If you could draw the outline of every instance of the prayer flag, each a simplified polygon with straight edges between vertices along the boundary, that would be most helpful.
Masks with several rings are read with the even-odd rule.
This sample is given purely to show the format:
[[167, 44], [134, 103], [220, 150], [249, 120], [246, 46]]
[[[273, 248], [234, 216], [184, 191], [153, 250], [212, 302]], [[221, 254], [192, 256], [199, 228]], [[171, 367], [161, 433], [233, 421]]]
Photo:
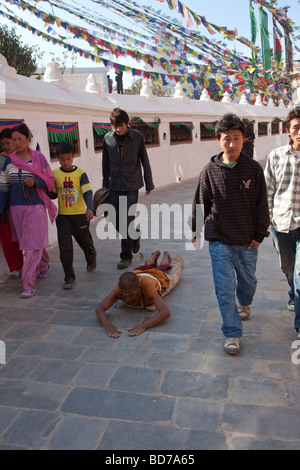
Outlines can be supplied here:
[[277, 29], [275, 26], [275, 22], [273, 18], [273, 33], [274, 45], [274, 49], [275, 67], [276, 71], [278, 71], [280, 67], [282, 59], [282, 47], [280, 37]]
[[268, 29], [268, 16], [267, 14], [262, 7], [259, 8], [260, 22], [261, 43], [262, 49], [262, 56], [263, 62], [265, 69], [269, 70], [271, 67], [271, 58], [270, 45]]
[[[256, 43], [257, 33], [257, 21], [255, 15], [254, 9], [252, 3], [252, 1], [250, 0], [249, 5], [250, 14], [251, 32], [251, 41], [254, 45]], [[256, 54], [252, 49], [252, 63], [253, 65], [256, 61]]]

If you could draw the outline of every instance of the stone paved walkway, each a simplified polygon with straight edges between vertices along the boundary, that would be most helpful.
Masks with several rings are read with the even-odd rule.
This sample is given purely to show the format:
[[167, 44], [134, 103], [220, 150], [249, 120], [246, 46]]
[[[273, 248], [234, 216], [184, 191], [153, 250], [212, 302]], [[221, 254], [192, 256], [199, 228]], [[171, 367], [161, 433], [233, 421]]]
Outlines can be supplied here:
[[[48, 279], [37, 281], [38, 294], [31, 299], [20, 299], [21, 281], [3, 281], [0, 286], [0, 340], [6, 343], [6, 364], [0, 365], [0, 449], [94, 449], [117, 450], [280, 449], [300, 449], [300, 365], [292, 364], [292, 343], [296, 340], [293, 328], [293, 313], [287, 310], [287, 284], [279, 269], [277, 257], [268, 238], [260, 247], [257, 273], [258, 285], [250, 320], [245, 323], [240, 356], [230, 357], [223, 350], [224, 341], [220, 329], [221, 321], [213, 286], [207, 243], [199, 252], [186, 250], [184, 242], [177, 240], [142, 240], [141, 251], [147, 255], [155, 249], [168, 250], [185, 258], [185, 267], [179, 285], [166, 299], [171, 311], [171, 318], [156, 328], [150, 329], [138, 337], [129, 337], [125, 329], [149, 314], [141, 310], [131, 310], [119, 304], [111, 309], [112, 322], [124, 331], [119, 339], [110, 339], [100, 326], [94, 312], [96, 305], [115, 285], [120, 273], [116, 267], [119, 257], [119, 240], [99, 241], [95, 234], [96, 222], [92, 228], [98, 255], [98, 266], [95, 272], [87, 273], [82, 252], [76, 246], [75, 253], [76, 287], [71, 291], [62, 291], [63, 276], [56, 246], [50, 249], [51, 267]], [[147, 205], [165, 203], [191, 204], [196, 180], [191, 180], [154, 191], [150, 196], [141, 195], [140, 202]], [[139, 257], [135, 254], [134, 265], [139, 264]]]

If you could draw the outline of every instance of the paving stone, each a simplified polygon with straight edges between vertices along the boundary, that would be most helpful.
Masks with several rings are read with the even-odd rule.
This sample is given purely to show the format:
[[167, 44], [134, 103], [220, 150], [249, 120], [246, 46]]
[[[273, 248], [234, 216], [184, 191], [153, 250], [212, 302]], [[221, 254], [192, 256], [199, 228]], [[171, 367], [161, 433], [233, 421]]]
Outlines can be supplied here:
[[90, 363], [85, 365], [76, 377], [74, 383], [78, 386], [84, 386], [88, 385], [89, 388], [95, 388], [104, 389], [108, 384], [116, 369], [116, 367], [109, 364], [102, 364]]
[[0, 440], [0, 450], [12, 451], [21, 450], [27, 450], [22, 446], [17, 446], [13, 445], [5, 444], [2, 445]]
[[49, 411], [56, 410], [68, 392], [68, 387], [61, 385], [48, 384], [26, 381], [17, 381], [2, 379], [0, 385], [0, 405], [12, 406], [18, 408], [26, 408]]
[[83, 329], [80, 327], [74, 327], [66, 326], [62, 325], [62, 326], [59, 325], [57, 326], [52, 327], [51, 331], [46, 335], [45, 334], [44, 340], [45, 342], [54, 343], [69, 343], [73, 342], [75, 338], [77, 338], [80, 333]]
[[232, 432], [233, 430], [240, 433], [258, 435], [267, 437], [293, 439], [291, 440], [300, 439], [300, 430], [299, 425], [300, 413], [300, 409], [295, 407], [280, 407], [252, 405], [226, 404], [224, 409], [223, 422], [224, 429]]
[[285, 395], [282, 384], [270, 380], [246, 377], [235, 377], [232, 381], [232, 400], [236, 403], [254, 404], [267, 405], [271, 403], [275, 406], [284, 404], [285, 400]]
[[30, 379], [34, 381], [46, 382], [60, 384], [67, 384], [73, 380], [73, 379], [83, 367], [83, 363], [76, 361], [67, 361], [54, 359], [48, 360], [42, 360], [38, 366], [31, 375]]
[[41, 309], [36, 309], [31, 307], [29, 308], [25, 305], [22, 309], [18, 309], [9, 307], [5, 309], [5, 311], [1, 313], [1, 322], [6, 320], [11, 322], [24, 323], [22, 322], [33, 323], [45, 323], [49, 319], [50, 319], [54, 312], [51, 308], [47, 309], [46, 305]]
[[[79, 417], [67, 416], [60, 425], [54, 436], [50, 441], [47, 447], [48, 450], [90, 450], [96, 448], [100, 438], [106, 429], [107, 423], [105, 420], [99, 419], [91, 419]], [[81, 432], [78, 432], [79, 428]]]
[[9, 339], [17, 339], [21, 341], [26, 341], [37, 340], [42, 338], [51, 331], [52, 327], [50, 326], [39, 324], [29, 323], [24, 324], [19, 324], [15, 326], [7, 333], [6, 338]]
[[[20, 410], [13, 408], [11, 408], [0, 406], [0, 436], [5, 431], [12, 421], [16, 419], [17, 416], [20, 412]], [[0, 442], [1, 444], [1, 440], [0, 438]]]
[[152, 347], [153, 351], [172, 351], [177, 353], [187, 351], [189, 347], [190, 335], [184, 335], [164, 333], [155, 333], [152, 343]]
[[228, 387], [229, 381], [228, 377], [220, 375], [217, 377], [213, 377], [209, 374], [189, 372], [174, 372], [170, 371], [166, 373], [164, 381], [162, 385], [162, 392], [167, 395], [175, 396], [196, 397], [203, 399], [216, 400], [222, 400], [226, 398], [228, 394]]
[[32, 342], [28, 342], [21, 347], [19, 351], [20, 354], [29, 355], [40, 357], [46, 357], [60, 359], [76, 360], [79, 357], [83, 350], [82, 346], [71, 345], [67, 345], [59, 343], [54, 343]]
[[270, 450], [274, 451], [283, 450], [293, 450], [298, 451], [300, 447], [300, 440], [291, 440], [285, 441], [287, 440], [271, 439], [259, 439], [251, 437], [238, 437], [233, 439], [233, 450], [254, 450], [258, 451], [263, 450]]
[[195, 430], [214, 431], [220, 430], [223, 407], [222, 403], [202, 401], [198, 400], [197, 405], [193, 399], [180, 399], [176, 411], [176, 416], [175, 421], [176, 425], [182, 428], [187, 428]]
[[[81, 358], [83, 361], [90, 362], [106, 363], [124, 365], [139, 366], [143, 366], [147, 361], [149, 357], [150, 353], [147, 351], [139, 351], [138, 354], [133, 350], [117, 349], [117, 340], [109, 338], [111, 341], [103, 348], [96, 348], [94, 347], [86, 348]], [[109, 346], [113, 344], [113, 348]]]
[[100, 325], [97, 325], [97, 328], [83, 327], [70, 327], [73, 328], [77, 328], [78, 333], [73, 339], [72, 344], [75, 345], [88, 346], [92, 345], [102, 347], [106, 345], [109, 347], [113, 346], [113, 342], [112, 338], [108, 337], [108, 336]]
[[140, 393], [154, 394], [159, 392], [160, 383], [162, 379], [163, 375], [161, 371], [153, 369], [138, 368], [126, 367], [120, 367], [116, 372], [110, 381], [109, 385], [109, 389], [113, 390], [126, 391], [130, 391]]
[[205, 358], [201, 356], [188, 353], [179, 353], [157, 352], [153, 352], [150, 357], [146, 365], [147, 367], [160, 368], [164, 370], [195, 371], [200, 371], [203, 369], [205, 362]]
[[290, 361], [290, 345], [282, 345], [274, 342], [270, 342], [264, 341], [264, 337], [259, 340], [252, 340], [247, 338], [243, 338], [243, 355], [249, 358], [258, 358], [262, 359], [275, 360]]
[[[251, 374], [252, 370], [255, 366], [255, 360], [249, 360], [246, 358], [242, 358], [239, 356], [231, 356], [227, 354], [221, 357], [217, 356], [211, 356], [206, 358], [204, 370], [205, 373], [209, 373], [214, 375], [221, 373], [230, 377], [235, 377], [235, 376]], [[255, 374], [255, 372], [252, 373]]]
[[[127, 327], [151, 316], [152, 312], [127, 308], [121, 301], [107, 313], [111, 321], [123, 332], [118, 339], [109, 338], [95, 315], [95, 307], [116, 285], [120, 272], [117, 268], [120, 250], [120, 239], [100, 241], [96, 235], [97, 219], [90, 225], [98, 256], [98, 266], [95, 272], [87, 273], [85, 260], [81, 249], [74, 243], [74, 255], [77, 283], [72, 292], [62, 290], [63, 275], [57, 244], [50, 247], [51, 269], [48, 279], [38, 281], [38, 294], [27, 300], [21, 299], [22, 282], [11, 283], [0, 279], [0, 341], [6, 341], [6, 364], [0, 364], [0, 450], [37, 449], [62, 449], [141, 450], [156, 450], [247, 449], [298, 449], [300, 441], [300, 365], [292, 363], [293, 343], [296, 339], [293, 323], [295, 314], [287, 310], [288, 285], [279, 267], [278, 259], [269, 237], [260, 245], [257, 269], [258, 284], [249, 321], [243, 324], [244, 333], [241, 343], [241, 353], [237, 356], [228, 356], [223, 349], [224, 339], [221, 329], [222, 320], [214, 290], [207, 241], [199, 252], [187, 250], [185, 241], [175, 239], [167, 240], [142, 239], [141, 250], [146, 256], [156, 248], [183, 256], [185, 265], [179, 284], [165, 299], [171, 312], [170, 319], [136, 337], [129, 337]], [[196, 178], [183, 183], [157, 189], [149, 197], [141, 192], [140, 201], [144, 205], [180, 202], [191, 203], [196, 184]], [[139, 253], [133, 256], [132, 268], [140, 264]]]
[[289, 381], [293, 380], [300, 381], [300, 366], [295, 365], [291, 363], [287, 364], [286, 362], [271, 362], [271, 361], [266, 363], [266, 377], [287, 381], [288, 379]]
[[92, 315], [90, 310], [85, 311], [79, 310], [64, 310], [62, 311], [57, 311], [51, 318], [51, 324], [56, 324], [74, 326], [85, 326], [90, 327], [98, 325], [95, 314]]
[[1, 372], [1, 377], [5, 378], [18, 379], [24, 379], [28, 377], [36, 368], [40, 362], [39, 358], [16, 356], [11, 359], [8, 359], [6, 365]]
[[171, 398], [167, 398], [154, 395], [146, 395], [134, 393], [117, 392], [109, 391], [103, 391], [85, 388], [74, 388], [60, 409], [69, 413], [96, 417], [126, 419], [148, 422], [169, 422], [173, 412], [175, 404], [175, 400]]
[[175, 427], [156, 426], [148, 423], [137, 423], [129, 422], [114, 421], [110, 422], [99, 447], [100, 450], [116, 450], [116, 436], [118, 436], [118, 449], [123, 450], [158, 450], [163, 448], [162, 454], [169, 450], [182, 450], [186, 449], [190, 452], [194, 450], [224, 450], [228, 449], [224, 433], [220, 432], [214, 432], [200, 431], [192, 429], [179, 429]]
[[290, 393], [289, 398], [290, 403], [296, 405], [300, 405], [300, 387], [299, 383], [290, 383], [289, 385], [288, 383], [289, 395]]
[[39, 411], [34, 411], [24, 410], [18, 416], [13, 424], [3, 436], [4, 442], [8, 442], [10, 444], [22, 445], [29, 449], [33, 449], [42, 448], [47, 441], [51, 433], [61, 418], [61, 415], [57, 413], [50, 413]]

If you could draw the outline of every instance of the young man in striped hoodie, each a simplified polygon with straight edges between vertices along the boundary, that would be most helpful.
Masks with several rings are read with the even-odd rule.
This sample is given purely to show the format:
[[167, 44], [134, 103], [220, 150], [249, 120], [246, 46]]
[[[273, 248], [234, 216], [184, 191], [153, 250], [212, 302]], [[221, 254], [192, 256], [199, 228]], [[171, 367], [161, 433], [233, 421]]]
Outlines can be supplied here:
[[[200, 174], [193, 201], [193, 214], [192, 218], [193, 230], [195, 234], [197, 225], [196, 214], [197, 206], [202, 205], [205, 227], [205, 239], [209, 241], [209, 248], [216, 294], [223, 321], [222, 328], [225, 339], [224, 349], [229, 354], [237, 354], [240, 350], [240, 338], [242, 334], [242, 320], [248, 320], [250, 313], [250, 308], [256, 289], [257, 282], [255, 272], [259, 245], [268, 234], [269, 216], [266, 185], [262, 168], [257, 161], [252, 159], [242, 152], [244, 137], [244, 126], [241, 120], [234, 114], [226, 114], [219, 122], [216, 129], [216, 136], [221, 148], [222, 152], [212, 157]], [[237, 298], [239, 306], [235, 303]]]

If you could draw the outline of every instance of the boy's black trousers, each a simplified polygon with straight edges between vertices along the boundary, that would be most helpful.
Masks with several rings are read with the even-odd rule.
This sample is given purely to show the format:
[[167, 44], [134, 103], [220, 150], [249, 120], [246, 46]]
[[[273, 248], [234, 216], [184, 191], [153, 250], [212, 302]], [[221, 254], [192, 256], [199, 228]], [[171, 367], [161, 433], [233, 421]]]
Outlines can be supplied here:
[[56, 220], [60, 256], [65, 276], [65, 282], [69, 280], [75, 280], [75, 273], [73, 267], [73, 246], [72, 235], [85, 254], [86, 261], [88, 266], [92, 266], [96, 264], [96, 252], [91, 234], [89, 228], [90, 224], [85, 214], [75, 215], [64, 215], [58, 214]]

